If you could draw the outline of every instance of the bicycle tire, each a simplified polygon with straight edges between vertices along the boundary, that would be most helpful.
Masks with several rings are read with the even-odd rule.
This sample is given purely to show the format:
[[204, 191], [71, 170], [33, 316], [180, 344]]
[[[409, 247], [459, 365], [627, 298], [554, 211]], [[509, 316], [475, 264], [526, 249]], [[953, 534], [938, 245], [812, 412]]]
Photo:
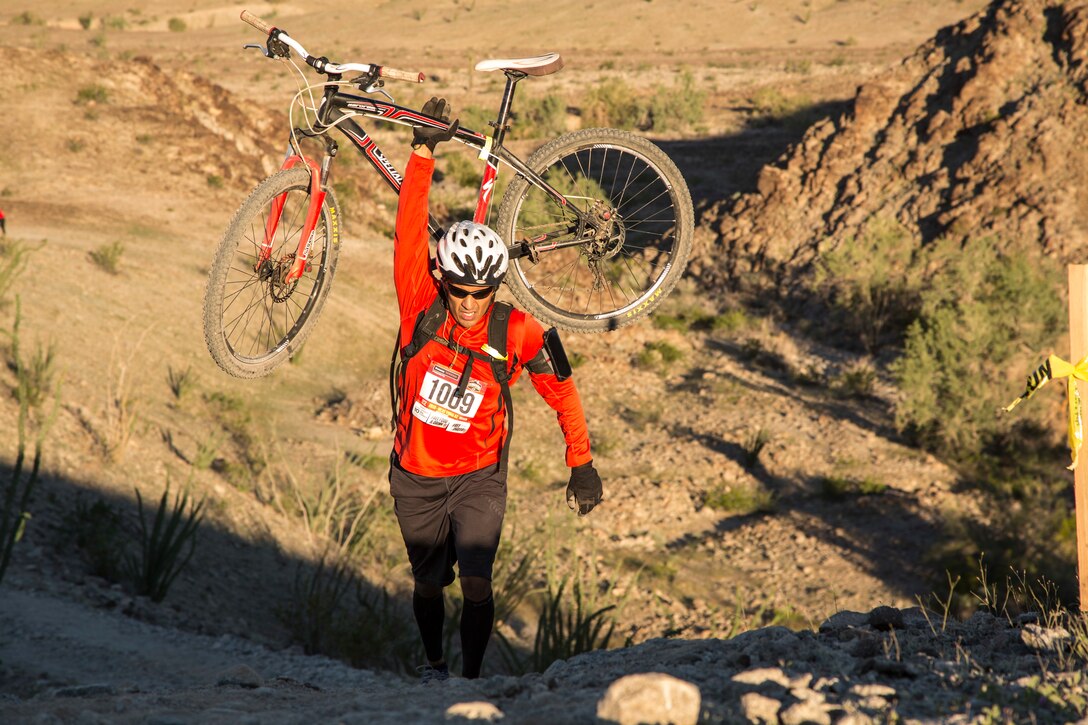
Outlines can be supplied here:
[[539, 252], [536, 260], [524, 256], [512, 260], [506, 281], [514, 297], [532, 316], [562, 329], [580, 332], [604, 332], [628, 325], [652, 312], [680, 280], [691, 252], [694, 233], [694, 211], [687, 185], [675, 164], [655, 144], [628, 132], [612, 129], [588, 129], [565, 134], [538, 149], [526, 161], [527, 166], [583, 210], [594, 209], [613, 220], [597, 229], [598, 237], [587, 238], [574, 217], [549, 195], [520, 174], [510, 183], [503, 197], [497, 220], [498, 232], [512, 246], [550, 232], [558, 242], [587, 239], [583, 244]]
[[[220, 242], [210, 271], [204, 299], [204, 334], [210, 354], [221, 369], [239, 378], [253, 378], [267, 375], [290, 358], [310, 336], [330, 292], [339, 252], [340, 209], [331, 190], [327, 192], [316, 227], [306, 269], [299, 281], [285, 285], [282, 274], [293, 261], [310, 200], [310, 173], [306, 167], [298, 167], [278, 172], [261, 182], [237, 210]], [[265, 224], [274, 199], [286, 194], [270, 258], [258, 265], [258, 252], [264, 236]]]

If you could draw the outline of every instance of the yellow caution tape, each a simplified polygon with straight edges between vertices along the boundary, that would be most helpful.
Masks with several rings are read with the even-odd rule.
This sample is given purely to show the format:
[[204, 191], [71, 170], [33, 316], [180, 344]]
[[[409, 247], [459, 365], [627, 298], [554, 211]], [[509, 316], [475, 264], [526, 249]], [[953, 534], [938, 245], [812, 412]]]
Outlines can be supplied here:
[[1025, 392], [1003, 409], [1009, 413], [1022, 401], [1030, 398], [1050, 380], [1067, 377], [1068, 420], [1068, 443], [1071, 453], [1072, 462], [1068, 469], [1073, 470], [1077, 467], [1079, 450], [1083, 442], [1082, 418], [1080, 397], [1075, 381], [1079, 380], [1088, 381], [1088, 355], [1075, 365], [1050, 354], [1047, 360], [1028, 376]]
[[488, 161], [493, 144], [493, 137], [489, 135], [485, 137], [485, 142], [477, 157], [481, 160]]

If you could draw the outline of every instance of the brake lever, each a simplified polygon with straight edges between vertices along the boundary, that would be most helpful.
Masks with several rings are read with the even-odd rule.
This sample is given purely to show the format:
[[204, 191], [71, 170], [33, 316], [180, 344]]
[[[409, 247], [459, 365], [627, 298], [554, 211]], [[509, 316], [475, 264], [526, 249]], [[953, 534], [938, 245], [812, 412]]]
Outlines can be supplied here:
[[260, 51], [265, 57], [270, 58], [274, 58], [273, 54], [268, 51], [263, 45], [259, 44], [246, 44], [243, 46], [243, 50], [248, 49], [255, 49]]
[[372, 73], [359, 76], [350, 82], [356, 85], [364, 92], [369, 94], [374, 93], [380, 94], [387, 98], [390, 102], [395, 103], [395, 99], [386, 91], [383, 89], [385, 84], [384, 80], [380, 79], [372, 72]]

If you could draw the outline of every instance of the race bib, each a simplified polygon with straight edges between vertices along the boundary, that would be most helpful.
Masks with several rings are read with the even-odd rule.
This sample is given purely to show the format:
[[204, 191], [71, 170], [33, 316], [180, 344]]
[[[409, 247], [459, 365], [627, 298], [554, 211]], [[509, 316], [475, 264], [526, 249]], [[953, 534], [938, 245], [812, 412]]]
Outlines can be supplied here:
[[452, 369], [433, 362], [430, 369], [426, 372], [412, 409], [413, 415], [422, 422], [459, 434], [467, 432], [483, 400], [486, 389], [486, 384], [474, 378], [470, 379], [462, 397], [455, 397], [460, 374]]

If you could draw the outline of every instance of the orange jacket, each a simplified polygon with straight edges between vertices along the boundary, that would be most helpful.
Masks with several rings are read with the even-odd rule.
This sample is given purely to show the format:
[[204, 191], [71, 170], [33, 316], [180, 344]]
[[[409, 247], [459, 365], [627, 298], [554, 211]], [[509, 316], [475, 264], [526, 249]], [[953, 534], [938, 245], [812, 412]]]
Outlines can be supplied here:
[[[456, 387], [467, 357], [431, 339], [408, 361], [398, 390], [400, 403], [394, 447], [401, 466], [407, 471], [425, 476], [444, 477], [471, 472], [498, 462], [505, 433], [506, 412], [500, 409], [501, 388], [494, 378], [489, 364], [474, 363], [467, 393], [453, 405], [449, 405], [449, 392]], [[428, 240], [428, 195], [435, 162], [412, 153], [400, 193], [394, 244], [394, 278], [400, 313], [400, 347], [410, 343], [417, 319], [439, 294], [438, 282], [431, 273]], [[582, 406], [572, 378], [561, 382], [552, 374], [529, 373], [531, 383], [555, 412], [566, 442], [566, 464], [571, 467], [591, 461], [589, 438]], [[536, 356], [543, 344], [543, 328], [534, 318], [515, 308], [510, 315], [506, 353], [510, 361], [518, 361], [508, 385], [512, 386], [520, 375], [521, 365]], [[471, 330], [459, 326], [448, 312], [437, 335], [478, 351], [486, 342], [491, 309]]]

